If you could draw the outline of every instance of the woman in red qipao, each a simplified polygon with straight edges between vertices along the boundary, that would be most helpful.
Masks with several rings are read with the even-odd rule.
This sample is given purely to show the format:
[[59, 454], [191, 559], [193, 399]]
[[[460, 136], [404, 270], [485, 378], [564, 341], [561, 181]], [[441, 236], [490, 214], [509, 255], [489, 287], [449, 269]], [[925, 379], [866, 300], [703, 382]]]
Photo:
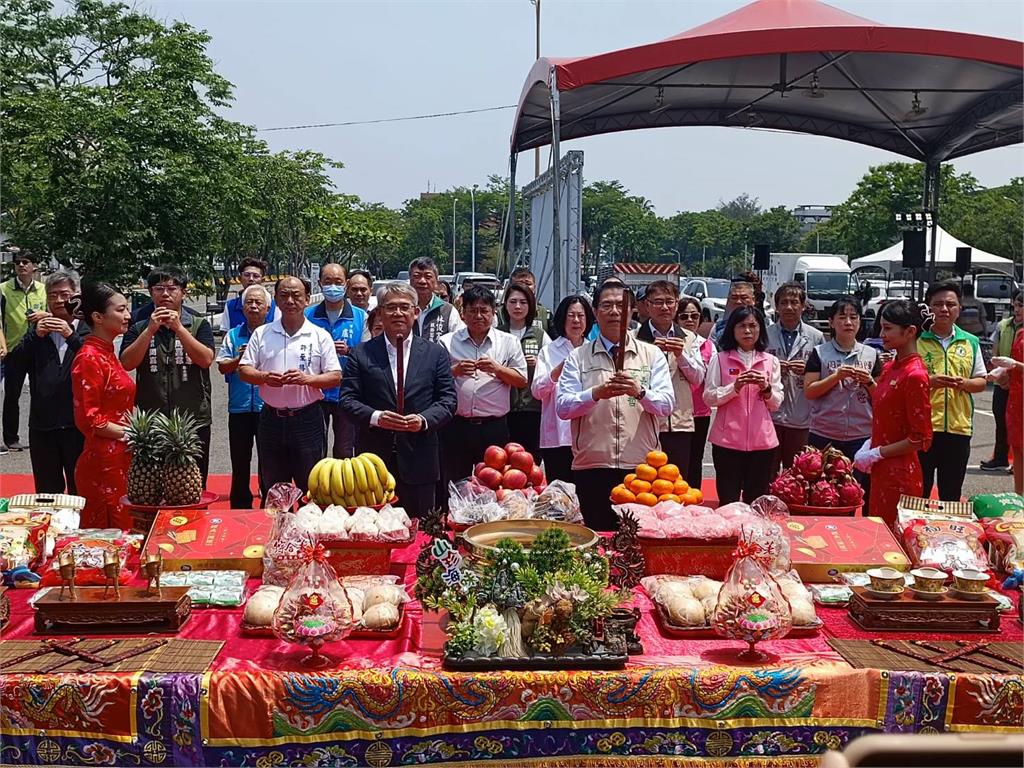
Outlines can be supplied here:
[[879, 516], [893, 529], [897, 516], [897, 504], [901, 495], [921, 496], [924, 482], [917, 452], [929, 449], [932, 437], [930, 393], [928, 372], [917, 352], [917, 335], [931, 324], [929, 319], [922, 316], [922, 309], [907, 301], [893, 301], [886, 304], [881, 313], [881, 336], [885, 350], [896, 352], [896, 358], [885, 365], [873, 394], [872, 438], [856, 453], [854, 464], [860, 471], [872, 473], [869, 505], [873, 515]]
[[85, 446], [76, 466], [75, 475], [78, 492], [87, 499], [80, 523], [82, 528], [118, 528], [125, 530], [131, 527], [130, 516], [120, 503], [125, 493], [130, 454], [124, 439], [125, 424], [134, 406], [136, 383], [122, 366], [114, 350], [113, 341], [127, 330], [131, 315], [127, 299], [110, 286], [101, 284], [83, 285], [82, 293], [72, 300], [76, 315], [89, 324], [90, 332], [72, 366], [72, 384], [75, 423], [85, 438]]
[[1014, 490], [1018, 494], [1024, 494], [1024, 327], [1015, 334], [1009, 357], [995, 356], [991, 361], [994, 367], [1008, 370], [1009, 378], [1009, 390], [1006, 409], [1006, 416], [1008, 443], [1013, 455]]

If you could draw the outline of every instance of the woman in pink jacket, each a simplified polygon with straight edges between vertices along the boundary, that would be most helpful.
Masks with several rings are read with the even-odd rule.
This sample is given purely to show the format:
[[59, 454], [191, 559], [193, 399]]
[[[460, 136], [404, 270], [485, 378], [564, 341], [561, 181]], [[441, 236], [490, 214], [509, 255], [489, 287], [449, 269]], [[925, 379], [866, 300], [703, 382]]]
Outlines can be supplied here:
[[709, 434], [715, 470], [719, 503], [726, 504], [742, 499], [748, 504], [765, 493], [772, 478], [774, 450], [779, 444], [770, 414], [779, 408], [783, 398], [780, 363], [777, 358], [765, 352], [767, 345], [767, 331], [763, 314], [755, 307], [739, 307], [732, 312], [722, 333], [719, 352], [709, 361], [703, 397], [705, 404], [718, 409]]

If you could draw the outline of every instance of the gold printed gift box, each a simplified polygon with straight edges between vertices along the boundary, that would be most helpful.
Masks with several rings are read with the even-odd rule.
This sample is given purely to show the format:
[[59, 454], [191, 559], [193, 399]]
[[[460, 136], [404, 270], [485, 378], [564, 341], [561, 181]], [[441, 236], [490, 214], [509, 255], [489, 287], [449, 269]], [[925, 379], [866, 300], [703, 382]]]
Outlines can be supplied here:
[[820, 516], [802, 516], [789, 519], [785, 525], [790, 540], [792, 564], [804, 582], [819, 583], [831, 582], [833, 574], [863, 571], [870, 568], [887, 566], [902, 571], [909, 570], [911, 563], [892, 533], [881, 518], [872, 517]]

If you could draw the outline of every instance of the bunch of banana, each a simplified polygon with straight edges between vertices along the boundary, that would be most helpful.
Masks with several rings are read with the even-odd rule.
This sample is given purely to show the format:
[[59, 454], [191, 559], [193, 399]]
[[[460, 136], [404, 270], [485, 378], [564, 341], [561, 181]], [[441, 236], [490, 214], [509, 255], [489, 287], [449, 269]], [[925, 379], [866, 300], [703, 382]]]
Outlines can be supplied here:
[[393, 499], [396, 481], [379, 456], [367, 452], [353, 458], [338, 459], [330, 457], [320, 460], [311, 470], [308, 480], [308, 494], [310, 499], [321, 506], [335, 504], [350, 507], [379, 505]]

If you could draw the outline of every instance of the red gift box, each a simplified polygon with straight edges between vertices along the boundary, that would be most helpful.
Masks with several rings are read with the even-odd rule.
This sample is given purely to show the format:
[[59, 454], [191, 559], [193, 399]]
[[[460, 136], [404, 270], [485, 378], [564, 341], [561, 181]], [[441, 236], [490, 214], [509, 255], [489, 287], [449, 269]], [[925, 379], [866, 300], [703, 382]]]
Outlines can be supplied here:
[[262, 576], [264, 547], [271, 533], [273, 518], [264, 510], [216, 510], [194, 509], [190, 510], [160, 510], [154, 521], [145, 548], [146, 553], [162, 552], [164, 570], [245, 570], [250, 577]]
[[786, 529], [790, 540], [792, 565], [805, 583], [827, 583], [833, 581], [832, 575], [844, 572], [859, 572], [869, 568], [886, 566], [903, 571], [910, 570], [910, 561], [892, 533], [881, 518], [872, 517], [816, 516], [803, 516], [786, 520]]

